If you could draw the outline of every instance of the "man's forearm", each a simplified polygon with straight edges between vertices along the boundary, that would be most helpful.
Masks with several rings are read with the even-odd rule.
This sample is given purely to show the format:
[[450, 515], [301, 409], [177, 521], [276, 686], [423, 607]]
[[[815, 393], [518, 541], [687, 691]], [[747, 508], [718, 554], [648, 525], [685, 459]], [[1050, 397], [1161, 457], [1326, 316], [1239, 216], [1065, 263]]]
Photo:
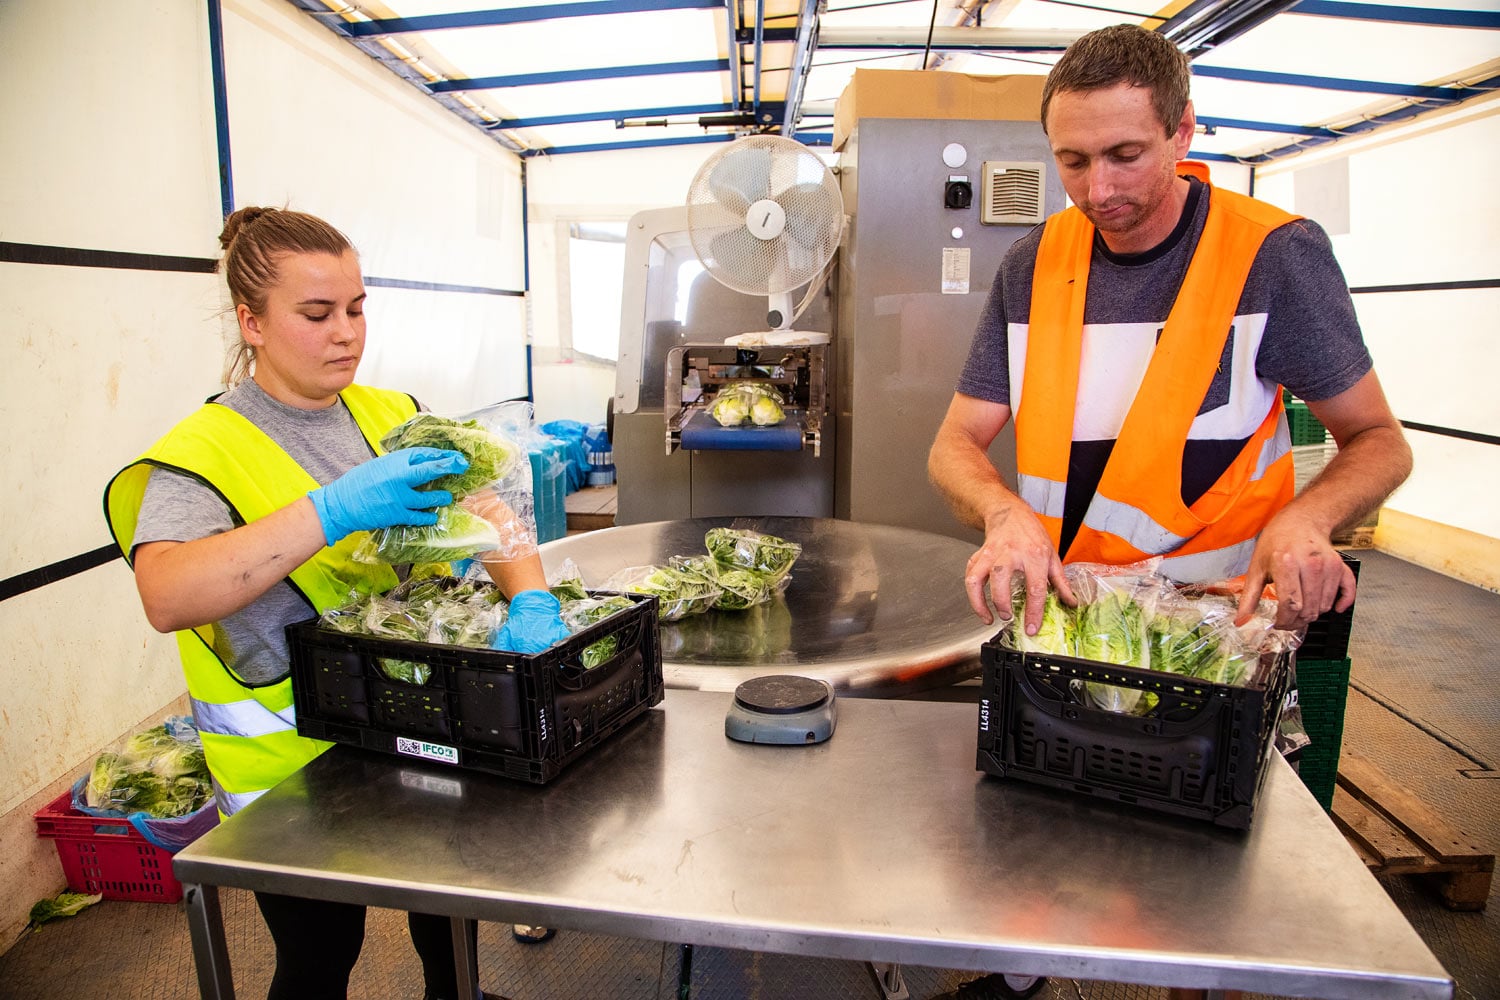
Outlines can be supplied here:
[[1025, 503], [1007, 487], [986, 454], [967, 442], [957, 443], [940, 436], [929, 456], [929, 478], [946, 502], [957, 520], [967, 526], [983, 531], [991, 519]]
[[1322, 472], [1316, 476], [1288, 506], [1312, 520], [1330, 536], [1343, 527], [1357, 522], [1380, 505], [1409, 475], [1412, 465], [1411, 450], [1399, 428], [1380, 426], [1364, 430], [1344, 444]]

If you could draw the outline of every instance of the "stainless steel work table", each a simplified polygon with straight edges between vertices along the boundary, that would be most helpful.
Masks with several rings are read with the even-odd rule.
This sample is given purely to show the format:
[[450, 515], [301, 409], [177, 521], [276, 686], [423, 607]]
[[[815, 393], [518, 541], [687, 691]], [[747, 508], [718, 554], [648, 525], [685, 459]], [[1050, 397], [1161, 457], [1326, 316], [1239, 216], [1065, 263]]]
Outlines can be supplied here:
[[[1239, 833], [982, 775], [975, 770], [976, 707], [952, 702], [840, 699], [836, 732], [826, 744], [788, 747], [734, 743], [722, 734], [729, 694], [670, 689], [664, 702], [545, 787], [337, 746], [176, 856], [174, 870], [184, 886], [203, 996], [233, 996], [215, 886], [230, 886], [502, 922], [525, 922], [650, 940], [866, 961], [1355, 1000], [1449, 998], [1453, 982], [1284, 761], [1274, 758], [1251, 831]], [[473, 969], [473, 954], [459, 954], [460, 969]]]

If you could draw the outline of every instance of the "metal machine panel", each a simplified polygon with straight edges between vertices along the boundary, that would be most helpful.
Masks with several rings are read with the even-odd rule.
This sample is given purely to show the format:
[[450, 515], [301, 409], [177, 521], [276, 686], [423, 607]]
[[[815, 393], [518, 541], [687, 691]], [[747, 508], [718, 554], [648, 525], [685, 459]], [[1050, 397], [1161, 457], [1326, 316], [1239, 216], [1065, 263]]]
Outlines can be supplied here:
[[[831, 412], [821, 420], [822, 444], [795, 451], [667, 451], [669, 396], [674, 411], [682, 396], [680, 385], [667, 392], [666, 378], [674, 357], [695, 343], [722, 343], [725, 338], [765, 328], [767, 299], [728, 289], [703, 270], [690, 244], [685, 207], [643, 211], [632, 218], [627, 237], [627, 265], [622, 303], [621, 342], [613, 410], [613, 447], [618, 476], [617, 524], [713, 516], [833, 516], [835, 418]], [[832, 329], [831, 294], [824, 288], [794, 325], [797, 330], [827, 333]], [[799, 301], [806, 289], [797, 289], [793, 298]]]
[[[845, 147], [838, 168], [844, 202], [851, 221], [837, 272], [836, 483], [835, 517], [914, 528], [977, 541], [979, 534], [959, 525], [927, 479], [927, 455], [949, 403], [1001, 257], [1030, 226], [982, 224], [978, 197], [961, 208], [947, 208], [949, 186], [967, 181], [971, 192], [980, 189], [985, 161], [1037, 161], [1046, 165], [1044, 213], [1050, 214], [1064, 207], [1064, 197], [1041, 125], [1027, 122], [872, 118], [860, 120]], [[1014, 437], [1008, 426], [991, 448], [990, 457], [1008, 483], [1014, 484]], [[945, 147], [958, 142], [967, 154], [957, 167], [944, 161]]]

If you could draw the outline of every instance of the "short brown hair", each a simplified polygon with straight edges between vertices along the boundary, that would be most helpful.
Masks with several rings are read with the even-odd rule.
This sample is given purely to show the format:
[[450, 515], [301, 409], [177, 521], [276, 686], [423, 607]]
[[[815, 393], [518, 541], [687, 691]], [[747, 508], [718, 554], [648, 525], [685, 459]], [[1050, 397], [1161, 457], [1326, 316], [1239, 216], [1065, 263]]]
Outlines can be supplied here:
[[1175, 132], [1182, 119], [1190, 94], [1190, 71], [1187, 57], [1165, 36], [1134, 24], [1119, 24], [1091, 32], [1074, 41], [1048, 74], [1041, 99], [1041, 123], [1045, 133], [1050, 100], [1059, 91], [1089, 91], [1110, 87], [1122, 82], [1150, 89], [1152, 104], [1168, 135]]
[[[226, 220], [218, 240], [226, 253], [218, 268], [225, 276], [233, 305], [246, 304], [252, 313], [259, 314], [264, 310], [269, 289], [279, 282], [278, 264], [283, 255], [295, 253], [325, 253], [338, 257], [354, 248], [342, 232], [320, 218], [302, 212], [266, 207], [245, 207], [234, 212]], [[224, 379], [226, 385], [234, 385], [249, 375], [254, 361], [255, 349], [241, 338], [229, 353]]]

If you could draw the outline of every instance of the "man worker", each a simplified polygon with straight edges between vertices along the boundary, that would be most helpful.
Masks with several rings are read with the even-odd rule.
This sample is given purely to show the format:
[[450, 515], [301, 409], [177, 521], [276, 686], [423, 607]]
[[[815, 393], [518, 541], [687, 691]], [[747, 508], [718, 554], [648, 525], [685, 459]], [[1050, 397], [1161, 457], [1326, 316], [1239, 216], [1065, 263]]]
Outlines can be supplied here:
[[[984, 530], [984, 543], [968, 562], [964, 583], [974, 612], [986, 623], [994, 621], [985, 593], [1007, 620], [1013, 574], [1025, 578], [1027, 634], [1036, 633], [1049, 582], [1072, 604], [1063, 562], [1123, 564], [1161, 555], [1160, 572], [1182, 583], [1246, 577], [1238, 619], [1248, 619], [1266, 583], [1276, 586], [1279, 628], [1300, 628], [1331, 608], [1346, 610], [1355, 600], [1355, 578], [1331, 544], [1332, 533], [1375, 509], [1410, 473], [1411, 453], [1375, 375], [1342, 274], [1320, 226], [1179, 170], [1195, 130], [1187, 58], [1157, 32], [1124, 23], [1090, 33], [1074, 42], [1047, 76], [1040, 115], [1064, 187], [1073, 204], [1016, 242], [1000, 265], [952, 401], [929, 454], [929, 476], [961, 522]], [[1282, 405], [1282, 386], [1301, 397], [1338, 443], [1338, 454], [1295, 500], [1290, 440]], [[1014, 414], [1019, 488], [1008, 490], [985, 451]]]
[[[929, 476], [961, 522], [984, 531], [984, 543], [968, 561], [964, 582], [970, 603], [982, 621], [1009, 620], [1012, 579], [1020, 573], [1027, 593], [1025, 631], [1036, 634], [1049, 583], [1068, 604], [1076, 603], [1062, 571], [1065, 561], [1123, 565], [1160, 555], [1160, 572], [1182, 583], [1246, 577], [1238, 619], [1249, 619], [1267, 582], [1276, 588], [1279, 627], [1295, 628], [1354, 602], [1355, 578], [1331, 544], [1332, 533], [1376, 508], [1410, 473], [1411, 452], [1381, 390], [1329, 239], [1315, 223], [1210, 184], [1182, 163], [1195, 129], [1187, 59], [1164, 35], [1124, 23], [1092, 32], [1074, 42], [1047, 76], [1040, 115], [1064, 187], [1073, 204], [1014, 243], [999, 268], [952, 401], [929, 454]], [[1290, 438], [1282, 404], [1283, 385], [1304, 401], [1337, 441], [1339, 452], [1295, 500]], [[1033, 977], [990, 975], [961, 985], [947, 998], [978, 1000], [1035, 996], [1045, 983]], [[1018, 491], [1007, 489], [986, 451], [1014, 414], [1016, 423]]]

